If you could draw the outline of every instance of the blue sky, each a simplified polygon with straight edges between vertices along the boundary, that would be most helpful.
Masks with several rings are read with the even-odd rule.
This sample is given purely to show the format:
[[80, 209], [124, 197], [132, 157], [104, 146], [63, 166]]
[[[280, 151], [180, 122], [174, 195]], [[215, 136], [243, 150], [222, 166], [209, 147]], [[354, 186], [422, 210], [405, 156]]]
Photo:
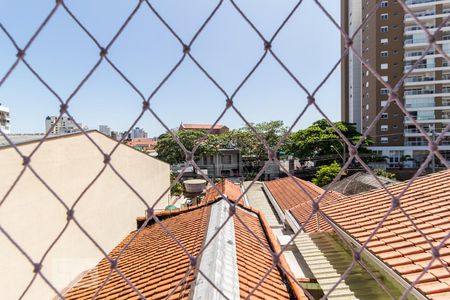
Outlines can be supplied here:
[[[305, 0], [275, 40], [272, 48], [307, 88], [313, 91], [340, 58], [340, 36], [338, 31], [312, 0]], [[263, 54], [263, 43], [227, 0], [192, 46], [191, 53], [230, 95]], [[182, 49], [178, 42], [153, 14], [147, 6], [143, 5], [109, 52], [109, 57], [147, 97], [181, 57]], [[68, 97], [98, 59], [98, 50], [95, 45], [61, 7], [27, 52], [26, 58], [32, 67], [64, 98]], [[225, 98], [191, 61], [188, 57], [152, 100], [151, 106], [171, 129], [182, 123], [213, 123], [224, 107]], [[69, 110], [77, 121], [95, 129], [101, 124], [107, 124], [115, 130], [126, 131], [141, 109], [141, 99], [108, 64], [105, 60], [72, 100]], [[269, 55], [233, 100], [235, 105], [250, 122], [282, 120], [289, 126], [306, 104], [306, 96], [273, 58]], [[0, 89], [0, 102], [10, 108], [12, 117], [12, 131], [16, 133], [44, 132], [45, 116], [58, 114], [59, 105], [56, 99], [21, 63]], [[102, 45], [106, 45], [136, 5], [137, 1], [101, 0], [65, 0], [66, 4]], [[55, 0], [43, 1], [0, 1], [0, 20], [22, 47], [54, 5]], [[218, 1], [183, 1], [150, 1], [185, 42], [189, 41]], [[266, 38], [270, 38], [297, 1], [235, 0]], [[317, 102], [332, 120], [340, 120], [340, 72], [338, 68], [317, 95]], [[0, 77], [4, 74], [14, 61], [16, 52], [4, 34], [0, 31]], [[147, 112], [137, 126], [147, 129], [150, 136], [160, 135], [165, 129]], [[241, 127], [244, 123], [234, 111], [229, 111], [220, 122], [232, 128]], [[300, 121], [296, 129], [304, 128], [321, 117], [312, 107]], [[339, 0], [322, 0], [323, 4], [339, 22]]]

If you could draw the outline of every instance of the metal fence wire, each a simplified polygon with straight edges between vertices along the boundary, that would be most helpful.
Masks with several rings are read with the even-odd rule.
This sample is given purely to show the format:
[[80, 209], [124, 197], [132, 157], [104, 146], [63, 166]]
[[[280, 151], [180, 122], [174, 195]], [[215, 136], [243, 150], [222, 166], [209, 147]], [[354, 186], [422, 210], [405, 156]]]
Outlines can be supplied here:
[[[355, 266], [359, 265], [368, 270], [360, 258], [362, 253], [367, 250], [367, 245], [380, 228], [385, 220], [394, 210], [399, 209], [410, 220], [408, 213], [402, 209], [402, 197], [435, 155], [448, 170], [449, 164], [439, 151], [439, 144], [450, 129], [450, 124], [433, 140], [405, 107], [397, 95], [405, 79], [423, 60], [428, 51], [434, 49], [450, 64], [450, 58], [436, 42], [435, 35], [450, 19], [449, 14], [433, 34], [411, 11], [403, 0], [396, 0], [405, 12], [411, 15], [415, 22], [428, 36], [428, 46], [416, 63], [393, 85], [385, 82], [374, 66], [364, 60], [353, 44], [353, 39], [374, 16], [382, 1], [375, 3], [362, 23], [353, 35], [348, 34], [325, 8], [320, 0], [312, 0], [330, 21], [330, 26], [336, 27], [345, 43], [345, 50], [340, 58], [314, 90], [308, 90], [273, 49], [279, 34], [292, 17], [301, 10], [303, 1], [298, 1], [286, 16], [272, 36], [264, 36], [258, 28], [240, 7], [238, 1], [230, 0], [220, 0], [190, 40], [183, 40], [180, 36], [155, 8], [150, 0], [137, 0], [134, 8], [107, 45], [101, 44], [70, 8], [70, 1], [57, 0], [53, 7], [25, 45], [19, 45], [6, 26], [0, 23], [1, 32], [6, 36], [17, 51], [16, 57], [11, 57], [11, 65], [0, 81], [0, 89], [21, 63], [52, 93], [59, 103], [59, 115], [57, 121], [66, 115], [74, 120], [77, 127], [102, 155], [104, 166], [79, 195], [73, 205], [69, 206], [40, 175], [33, 167], [33, 157], [47, 139], [57, 122], [52, 127], [43, 137], [29, 155], [24, 155], [5, 133], [0, 130], [1, 134], [22, 159], [22, 170], [5, 194], [1, 195], [0, 210], [27, 169], [37, 178], [54, 197], [55, 201], [54, 205], [62, 205], [66, 211], [68, 221], [40, 259], [35, 261], [27, 252], [2, 225], [0, 219], [0, 231], [29, 262], [33, 267], [34, 275], [22, 294], [22, 299], [39, 275], [60, 299], [65, 298], [46, 276], [42, 267], [48, 254], [64, 233], [70, 223], [74, 223], [111, 264], [110, 274], [100, 286], [94, 297], [98, 295], [114, 271], [133, 289], [140, 298], [145, 299], [138, 288], [121, 272], [117, 262], [130, 244], [150, 221], [154, 221], [180, 246], [191, 261], [196, 262], [196, 257], [183, 246], [160, 221], [154, 212], [154, 207], [181, 178], [187, 167], [192, 166], [233, 208], [237, 204], [229, 200], [206, 174], [198, 166], [193, 159], [195, 153], [201, 142], [200, 140], [193, 149], [187, 149], [152, 108], [152, 100], [161, 88], [186, 60], [191, 60], [223, 95], [224, 108], [211, 127], [209, 133], [229, 110], [235, 111], [267, 150], [267, 162], [238, 199], [242, 198], [260, 177], [271, 162], [277, 162], [283, 170], [304, 193], [308, 194], [312, 202], [311, 214], [301, 227], [292, 237], [291, 242], [304, 228], [316, 213], [322, 214], [320, 205], [324, 196], [342, 176], [353, 160], [357, 160], [365, 170], [377, 180], [391, 199], [391, 205], [360, 249], [353, 249], [353, 261], [339, 279], [323, 298], [327, 298], [341, 281], [345, 280]], [[186, 165], [169, 188], [151, 206], [133, 187], [114, 167], [114, 153], [124, 139], [147, 112], [153, 115], [172, 137], [185, 154]], [[345, 143], [349, 150], [349, 155], [345, 164], [332, 183], [320, 197], [314, 199], [293, 177], [277, 159], [277, 151], [306, 111], [314, 109], [318, 111]], [[388, 107], [396, 104], [413, 123], [429, 144], [429, 155], [406, 186], [398, 195], [394, 195], [383, 185], [364, 161], [359, 156], [358, 149]], [[114, 148], [109, 152], [105, 152], [76, 121], [70, 110], [73, 99], [95, 72], [101, 64], [109, 64], [138, 96], [142, 100], [140, 113]], [[316, 101], [317, 93], [350, 51], [362, 64], [389, 92], [389, 98], [387, 102], [364, 132], [359, 142], [354, 145], [346, 137], [331, 121]], [[76, 208], [78, 203], [83, 200], [83, 196], [102, 175], [108, 167], [125, 183], [147, 208], [146, 220], [126, 244], [115, 259], [111, 258], [77, 219]], [[276, 146], [271, 148], [264, 139], [235, 105], [233, 100], [261, 64], [268, 56], [272, 56], [295, 83], [299, 89], [307, 94], [303, 108], [289, 129]], [[261, 40], [261, 46], [264, 51], [250, 71], [234, 90], [226, 90], [221, 85], [196, 58], [192, 46], [221, 8], [225, 1], [229, 1], [245, 22]], [[175, 64], [149, 95], [144, 95], [126, 75], [126, 71], [119, 68], [108, 56], [108, 52], [139, 10], [148, 10], [157, 17], [167, 31], [180, 44], [180, 54]], [[58, 10], [64, 10], [70, 17], [66, 22], [74, 22], [80, 31], [84, 32], [97, 47], [99, 58], [66, 100], [59, 95], [27, 60], [27, 55], [33, 44], [40, 36], [45, 27], [51, 26], [50, 21]], [[411, 221], [411, 225], [426, 239], [432, 250], [432, 259], [420, 274], [403, 293], [400, 299], [405, 299], [414, 287], [435, 261], [439, 262], [449, 271], [439, 258], [439, 251], [450, 237], [450, 231], [436, 247], [430, 242], [422, 231]], [[274, 258], [272, 266], [248, 294], [246, 298], [250, 298], [273, 268], [282, 268], [278, 258], [287, 249], [285, 245], [277, 254], [266, 248]], [[314, 298], [300, 284], [292, 274], [285, 272], [309, 297]], [[388, 290], [381, 281], [374, 278], [383, 290]], [[254, 235], [241, 219], [237, 218], [250, 233]], [[230, 218], [236, 210], [230, 209]], [[218, 289], [211, 281], [214, 288]]]

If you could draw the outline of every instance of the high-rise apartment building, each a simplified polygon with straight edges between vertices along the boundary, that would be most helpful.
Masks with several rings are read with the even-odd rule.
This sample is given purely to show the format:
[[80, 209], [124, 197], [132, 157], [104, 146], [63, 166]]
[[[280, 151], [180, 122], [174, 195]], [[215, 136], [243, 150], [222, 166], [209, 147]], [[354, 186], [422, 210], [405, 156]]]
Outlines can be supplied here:
[[[394, 86], [425, 52], [428, 45], [428, 39], [425, 33], [404, 10], [397, 1], [359, 0], [341, 0], [342, 13], [341, 18], [343, 28], [352, 35], [356, 24], [363, 24], [359, 36], [353, 40], [354, 47], [360, 50], [361, 57], [379, 73], [383, 80]], [[436, 50], [430, 49], [423, 60], [406, 79], [398, 93], [399, 98], [408, 110], [431, 136], [438, 135], [450, 121], [450, 66]], [[385, 106], [389, 96], [389, 90], [363, 65], [350, 53], [342, 67], [342, 120], [356, 124], [361, 131], [366, 130], [380, 111]], [[412, 157], [417, 165], [423, 161], [428, 153], [428, 143], [411, 121], [407, 118], [396, 104], [392, 103], [370, 133], [375, 143], [371, 149], [388, 158], [392, 167], [398, 165], [402, 159], [408, 156]], [[405, 3], [433, 34], [450, 12], [450, 0], [405, 0]], [[436, 41], [446, 52], [450, 53], [450, 24], [445, 26], [436, 35]], [[444, 139], [440, 145], [441, 153], [450, 158], [450, 139]], [[371, 15], [374, 7], [379, 4], [377, 10]], [[357, 73], [358, 64], [361, 72]], [[342, 50], [346, 50], [343, 43]]]
[[[46, 132], [50, 131], [51, 134], [55, 135], [72, 133], [80, 131], [75, 122], [71, 118], [66, 116], [62, 116], [59, 120], [56, 116], [47, 116], [45, 122], [45, 124]], [[80, 123], [79, 126], [86, 130], [87, 130], [87, 126], [85, 129]], [[53, 124], [55, 126], [52, 128]]]
[[111, 136], [111, 128], [107, 125], [99, 125], [99, 131], [104, 134], [108, 136]]
[[4, 106], [0, 103], [0, 129], [1, 129], [3, 133], [8, 134], [10, 133], [10, 111], [8, 107]]

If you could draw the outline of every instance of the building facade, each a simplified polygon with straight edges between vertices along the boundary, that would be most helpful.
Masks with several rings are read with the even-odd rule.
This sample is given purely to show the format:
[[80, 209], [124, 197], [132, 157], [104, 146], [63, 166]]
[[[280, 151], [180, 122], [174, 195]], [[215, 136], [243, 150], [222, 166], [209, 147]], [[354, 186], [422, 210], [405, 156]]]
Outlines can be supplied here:
[[137, 127], [133, 129], [132, 129], [128, 135], [128, 139], [137, 139], [148, 138], [148, 135], [146, 131], [142, 128]]
[[111, 136], [111, 128], [107, 125], [99, 125], [99, 131], [104, 134], [108, 136]]
[[[365, 22], [360, 32], [361, 38], [355, 38], [353, 42], [356, 49], [361, 49], [361, 57], [379, 73], [383, 80], [394, 86], [422, 55], [428, 46], [428, 40], [425, 33], [403, 9], [397, 1], [370, 1], [342, 0], [342, 25], [351, 35], [357, 22], [352, 19], [361, 15], [360, 21]], [[400, 99], [407, 109], [431, 136], [437, 136], [450, 121], [450, 68], [443, 57], [431, 48], [419, 64], [406, 79], [398, 93]], [[344, 121], [358, 124], [361, 131], [366, 130], [380, 111], [387, 103], [389, 91], [366, 67], [349, 55], [342, 69], [342, 117]], [[414, 163], [410, 166], [417, 166], [423, 161], [428, 153], [428, 142], [422, 137], [420, 132], [395, 103], [392, 102], [370, 133], [375, 143], [371, 149], [388, 158], [391, 167], [397, 167], [405, 157], [413, 157]], [[450, 1], [408, 0], [405, 2], [423, 24], [433, 33], [442, 21], [450, 12]], [[437, 44], [450, 53], [450, 26], [444, 25], [443, 29], [436, 35]], [[449, 157], [450, 140], [444, 139], [440, 145], [440, 149], [444, 156]], [[370, 15], [376, 3], [381, 3], [375, 13]], [[357, 75], [355, 63], [360, 65], [361, 72]], [[354, 87], [358, 83], [359, 75], [361, 75], [360, 89]], [[345, 51], [344, 44], [341, 50]]]
[[[80, 131], [76, 124], [74, 120], [73, 121], [70, 117], [64, 116], [63, 116], [58, 120], [58, 116], [47, 116], [45, 122], [45, 128], [46, 132], [50, 132], [50, 134], [55, 135], [66, 134], [78, 132]], [[80, 122], [79, 126], [85, 130], [89, 129], [87, 127], [83, 128], [83, 126]]]
[[8, 134], [11, 132], [10, 129], [10, 111], [8, 107], [4, 106], [0, 103], [0, 129], [3, 133]]
[[[111, 157], [111, 163], [133, 188], [132, 190], [108, 167], [80, 199], [74, 209], [74, 217], [105, 251], [110, 252], [136, 226], [135, 216], [144, 215], [146, 208], [139, 196], [151, 207], [170, 186], [170, 169], [168, 164], [144, 154], [121, 143]], [[39, 260], [64, 227], [67, 221], [66, 209], [31, 172], [25, 172], [20, 181], [9, 195], [0, 211], [1, 224], [15, 240], [35, 261]], [[32, 158], [32, 164], [34, 169], [70, 208], [83, 191], [104, 166], [104, 157], [81, 132], [48, 138]], [[57, 290], [63, 291], [69, 287], [88, 270], [102, 259], [103, 255], [71, 220], [65, 232], [43, 261], [42, 271]], [[31, 265], [3, 234], [0, 234], [0, 265], [3, 272], [0, 276], [0, 299], [19, 299], [33, 276]], [[23, 168], [22, 159], [11, 146], [0, 139], [0, 194], [5, 195]], [[56, 293], [42, 280], [38, 277], [23, 299], [53, 299]], [[11, 139], [24, 155], [29, 155], [36, 147], [42, 136], [12, 136]], [[96, 131], [86, 132], [104, 152], [108, 153], [117, 145], [116, 141]], [[163, 210], [169, 204], [169, 198], [166, 194], [155, 206], [155, 211]]]

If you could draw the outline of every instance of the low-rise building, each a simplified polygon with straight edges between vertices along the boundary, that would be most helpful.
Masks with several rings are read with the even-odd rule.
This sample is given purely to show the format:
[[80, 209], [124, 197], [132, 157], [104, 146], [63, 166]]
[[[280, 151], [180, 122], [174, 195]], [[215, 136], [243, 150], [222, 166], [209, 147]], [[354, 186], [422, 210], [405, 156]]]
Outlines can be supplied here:
[[[139, 232], [133, 231], [108, 255], [115, 260], [120, 252], [117, 267], [126, 278], [148, 299], [158, 299], [167, 297], [171, 299], [244, 299], [252, 294], [251, 299], [308, 299], [292, 278], [291, 271], [283, 255], [279, 255], [278, 264], [272, 268], [273, 258], [270, 251], [279, 252], [280, 248], [262, 214], [248, 207], [238, 204], [234, 214], [228, 220], [230, 204], [219, 195], [215, 189], [211, 188], [206, 192], [206, 202], [186, 209], [156, 213], [161, 225], [151, 219]], [[110, 275], [111, 262], [104, 258], [97, 266], [83, 276], [65, 295], [66, 299], [91, 299], [95, 295], [99, 298], [124, 298], [137, 296], [133, 288], [125, 282], [116, 271]], [[221, 189], [225, 186], [234, 191], [220, 190], [224, 193], [239, 194], [239, 187], [224, 183], [216, 188]], [[138, 228], [144, 224], [147, 218], [139, 218]], [[162, 226], [173, 235], [167, 235]], [[222, 230], [215, 234], [218, 227]], [[263, 279], [258, 287], [258, 280]], [[231, 194], [228, 200], [233, 201]]]
[[[410, 288], [410, 297], [414, 299], [450, 299], [450, 285], [448, 269], [450, 264], [450, 243], [448, 239], [450, 232], [450, 188], [449, 181], [450, 171], [446, 170], [417, 178], [411, 185], [410, 181], [389, 184], [386, 188], [381, 188], [351, 196], [346, 196], [333, 191], [328, 193], [308, 182], [299, 179], [285, 178], [264, 183], [264, 188], [269, 202], [273, 205], [275, 214], [294, 232], [301, 232], [292, 240], [299, 253], [299, 261], [304, 273], [316, 280], [325, 294], [329, 293], [328, 298], [339, 297], [366, 299], [367, 295], [374, 299], [386, 299], [399, 298]], [[346, 279], [332, 290], [331, 289], [354, 261], [354, 253], [367, 243], [367, 247], [359, 256], [363, 264], [356, 263]], [[291, 237], [284, 238], [279, 236], [280, 245]], [[321, 198], [320, 204], [313, 204]], [[318, 206], [321, 211], [314, 212]], [[401, 199], [392, 198], [401, 195]], [[417, 280], [416, 285], [410, 285]]]
[[219, 153], [212, 155], [206, 155], [201, 157], [197, 162], [198, 166], [203, 170], [207, 171], [208, 176], [213, 177], [238, 177], [242, 176], [243, 165], [242, 164], [242, 158], [239, 149], [219, 149]]
[[157, 144], [157, 141], [153, 139], [149, 138], [138, 138], [136, 139], [132, 139], [128, 141], [127, 140], [127, 145], [128, 145], [140, 151], [147, 153], [154, 152]]
[[[148, 206], [154, 205], [158, 199], [162, 199], [155, 206], [155, 211], [163, 210], [169, 204], [169, 196], [164, 194], [170, 185], [170, 170], [168, 164], [144, 154], [123, 144], [119, 145], [111, 157], [110, 165], [105, 166], [103, 153], [99, 151], [83, 133], [77, 133], [49, 137], [32, 156], [30, 162], [33, 171], [23, 166], [23, 158], [5, 140], [0, 138], [0, 193], [2, 201], [0, 208], [0, 226], [37, 264], [57, 238], [56, 244], [52, 246], [42, 263], [42, 272], [48, 280], [57, 290], [62, 291], [105, 256], [82, 231], [80, 225], [106, 253], [110, 252], [128, 233], [134, 229], [136, 216], [144, 214]], [[31, 265], [4, 234], [0, 234], [0, 264], [2, 271], [0, 275], [0, 299], [19, 299], [33, 277], [33, 269]], [[30, 155], [39, 143], [43, 135], [15, 135], [9, 137], [24, 156]], [[38, 275], [23, 299], [52, 299], [56, 294]], [[89, 136], [106, 154], [117, 146], [117, 141], [96, 131], [88, 131]], [[72, 219], [67, 226], [67, 209], [73, 207], [74, 216], [79, 226]], [[42, 183], [44, 182], [51, 188], [54, 194]], [[36, 177], [34, 172], [39, 175], [40, 179]], [[20, 179], [15, 183], [19, 175]]]

